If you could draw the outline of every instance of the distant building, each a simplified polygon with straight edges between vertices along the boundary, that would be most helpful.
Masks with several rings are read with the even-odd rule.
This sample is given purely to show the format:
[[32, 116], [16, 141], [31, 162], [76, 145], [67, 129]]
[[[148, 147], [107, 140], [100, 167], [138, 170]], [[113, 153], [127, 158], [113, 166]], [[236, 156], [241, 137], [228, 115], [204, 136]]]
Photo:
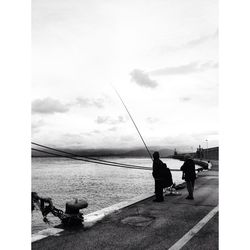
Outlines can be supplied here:
[[196, 154], [196, 158], [200, 158], [201, 160], [204, 156], [204, 152], [203, 148], [201, 148], [200, 144], [199, 147], [197, 149]]
[[210, 160], [219, 160], [219, 147], [212, 147], [214, 148], [210, 148], [206, 149], [206, 156], [207, 156], [206, 158]]
[[[214, 147], [206, 149], [201, 148], [200, 144], [199, 146], [196, 151], [197, 152], [193, 152], [187, 153], [194, 158], [202, 160], [219, 160], [219, 147]], [[176, 149], [173, 156], [171, 157], [175, 159], [179, 159], [183, 160], [184, 159], [187, 152], [185, 153], [181, 152], [177, 153]]]
[[177, 152], [175, 148], [174, 153], [175, 156], [179, 154]]

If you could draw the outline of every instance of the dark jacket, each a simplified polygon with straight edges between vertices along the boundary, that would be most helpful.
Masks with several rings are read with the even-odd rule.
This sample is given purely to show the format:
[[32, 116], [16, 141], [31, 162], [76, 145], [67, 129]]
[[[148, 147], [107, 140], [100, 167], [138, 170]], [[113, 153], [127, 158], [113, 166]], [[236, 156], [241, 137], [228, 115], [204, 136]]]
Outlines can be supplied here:
[[181, 172], [182, 170], [185, 176], [186, 177], [184, 177], [186, 181], [192, 180], [196, 179], [195, 164], [193, 160], [191, 159], [187, 159], [181, 167]]
[[172, 175], [170, 169], [166, 166], [168, 165], [164, 164], [165, 166], [165, 168], [163, 170], [163, 178], [164, 178], [162, 183], [163, 187], [169, 187], [173, 185]]
[[171, 171], [167, 167], [167, 165], [160, 160], [154, 160], [153, 165], [153, 176], [156, 180], [161, 181], [163, 187], [168, 187], [172, 185], [173, 184]]
[[165, 167], [163, 162], [159, 159], [155, 160], [153, 162], [153, 172], [152, 174], [155, 179], [163, 179], [163, 177], [164, 167]]

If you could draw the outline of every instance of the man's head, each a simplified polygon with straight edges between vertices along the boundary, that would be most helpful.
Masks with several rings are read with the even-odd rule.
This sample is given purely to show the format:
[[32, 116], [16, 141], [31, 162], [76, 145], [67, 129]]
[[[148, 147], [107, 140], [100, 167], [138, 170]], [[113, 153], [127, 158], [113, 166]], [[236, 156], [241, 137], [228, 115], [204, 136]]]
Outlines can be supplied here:
[[184, 157], [185, 160], [191, 159], [191, 155], [190, 154], [186, 154]]
[[155, 161], [156, 160], [160, 158], [159, 151], [158, 153], [157, 151], [153, 153], [153, 157]]

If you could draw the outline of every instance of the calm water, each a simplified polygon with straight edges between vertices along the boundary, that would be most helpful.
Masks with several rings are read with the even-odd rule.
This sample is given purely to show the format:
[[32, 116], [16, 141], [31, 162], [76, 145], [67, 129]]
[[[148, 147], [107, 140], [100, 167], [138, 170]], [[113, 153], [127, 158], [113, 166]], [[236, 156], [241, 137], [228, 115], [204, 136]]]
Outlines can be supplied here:
[[[90, 163], [61, 158], [49, 157], [51, 158], [32, 158], [32, 190], [43, 196], [51, 197], [55, 206], [65, 211], [65, 203], [73, 198], [86, 199], [89, 205], [87, 209], [82, 210], [83, 214], [87, 214], [145, 193], [154, 192], [154, 181], [152, 177], [152, 162], [150, 159], [142, 158], [109, 158], [109, 160], [123, 163], [140, 165], [148, 167], [151, 171], [133, 169], [121, 168]], [[42, 221], [42, 216], [40, 211], [36, 210], [32, 212], [32, 233], [60, 224], [60, 220], [52, 215], [47, 217], [51, 222], [50, 226], [46, 224]], [[183, 162], [172, 159], [162, 159], [170, 169], [179, 169]], [[173, 180], [177, 184], [181, 182], [181, 172], [172, 172]]]

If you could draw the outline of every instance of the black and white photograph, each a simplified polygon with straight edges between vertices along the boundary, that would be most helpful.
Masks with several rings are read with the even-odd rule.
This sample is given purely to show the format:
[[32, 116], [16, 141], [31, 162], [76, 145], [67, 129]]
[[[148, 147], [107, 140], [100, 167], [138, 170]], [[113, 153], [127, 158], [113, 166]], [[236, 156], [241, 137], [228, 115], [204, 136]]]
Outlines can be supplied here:
[[0, 183], [1, 197], [0, 213], [1, 217], [0, 249], [62, 250], [120, 249], [221, 250], [249, 249], [249, 225], [250, 221], [249, 184], [250, 169], [248, 162], [250, 134], [249, 103], [249, 79], [250, 37], [248, 33], [249, 9], [247, 2], [218, 0], [39, 0], [22, 1], [1, 1], [0, 8], [1, 44], [0, 48], [1, 116], [1, 179]]
[[219, 69], [218, 42], [219, 32], [217, 0], [41, 0], [31, 0], [31, 56], [32, 60], [31, 99], [31, 244], [32, 250], [89, 249], [170, 249], [219, 250], [219, 104]]

